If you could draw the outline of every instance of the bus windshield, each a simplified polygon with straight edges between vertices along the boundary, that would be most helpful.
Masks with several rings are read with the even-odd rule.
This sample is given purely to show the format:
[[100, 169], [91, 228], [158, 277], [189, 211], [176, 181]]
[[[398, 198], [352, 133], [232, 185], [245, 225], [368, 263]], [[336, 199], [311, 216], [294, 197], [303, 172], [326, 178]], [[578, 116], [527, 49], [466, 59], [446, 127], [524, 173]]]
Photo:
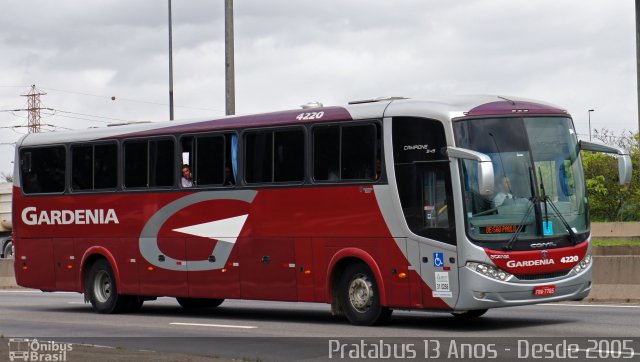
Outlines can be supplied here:
[[457, 146], [484, 153], [491, 158], [494, 170], [495, 187], [494, 194], [485, 196], [479, 193], [475, 161], [462, 160], [462, 185], [464, 196], [467, 233], [471, 239], [485, 242], [513, 240], [514, 234], [520, 240], [570, 236], [588, 231], [588, 215], [583, 172], [578, 152], [577, 139], [571, 120], [565, 117], [546, 117], [508, 118], [504, 117], [458, 121], [454, 126]]

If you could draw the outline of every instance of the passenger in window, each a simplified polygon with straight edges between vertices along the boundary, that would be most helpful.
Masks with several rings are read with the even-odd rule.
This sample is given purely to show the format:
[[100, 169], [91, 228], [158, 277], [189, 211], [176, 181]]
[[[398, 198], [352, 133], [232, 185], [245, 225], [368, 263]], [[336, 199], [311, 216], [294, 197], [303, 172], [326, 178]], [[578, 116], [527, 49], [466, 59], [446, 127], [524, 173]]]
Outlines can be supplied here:
[[181, 183], [182, 187], [192, 187], [193, 185], [193, 179], [190, 166], [186, 164], [182, 165], [182, 174]]
[[381, 160], [377, 159], [376, 162], [375, 167], [376, 171], [375, 176], [375, 180], [379, 180], [381, 177], [382, 171]]
[[234, 186], [235, 184], [233, 175], [232, 171], [230, 167], [226, 166], [224, 172], [225, 172], [224, 177], [224, 181], [223, 185], [226, 186]]

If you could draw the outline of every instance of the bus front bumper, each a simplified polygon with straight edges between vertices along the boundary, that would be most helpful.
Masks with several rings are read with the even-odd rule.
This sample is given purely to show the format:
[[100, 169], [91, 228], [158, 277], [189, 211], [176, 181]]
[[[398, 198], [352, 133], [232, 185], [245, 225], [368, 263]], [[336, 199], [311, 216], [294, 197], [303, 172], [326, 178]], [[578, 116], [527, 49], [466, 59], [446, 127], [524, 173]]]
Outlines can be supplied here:
[[[514, 277], [509, 281], [499, 281], [480, 274], [465, 267], [461, 268], [459, 273], [460, 285], [465, 285], [470, 287], [460, 289], [459, 298], [454, 310], [469, 310], [484, 309], [533, 304], [571, 300], [581, 300], [588, 296], [592, 285], [592, 264], [577, 274], [573, 269], [567, 275], [560, 278], [542, 279], [531, 281], [520, 281]], [[534, 292], [535, 287], [555, 286], [555, 293], [550, 295], [536, 296]]]

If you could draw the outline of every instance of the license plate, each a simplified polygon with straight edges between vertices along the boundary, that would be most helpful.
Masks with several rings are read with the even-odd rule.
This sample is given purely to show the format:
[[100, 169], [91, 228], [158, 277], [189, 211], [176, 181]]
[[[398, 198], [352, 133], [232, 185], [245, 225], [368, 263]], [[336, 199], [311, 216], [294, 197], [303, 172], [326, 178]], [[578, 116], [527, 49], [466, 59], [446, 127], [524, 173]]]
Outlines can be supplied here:
[[533, 292], [536, 297], [546, 296], [553, 295], [556, 293], [556, 286], [554, 285], [547, 285], [543, 286], [539, 286], [534, 288]]

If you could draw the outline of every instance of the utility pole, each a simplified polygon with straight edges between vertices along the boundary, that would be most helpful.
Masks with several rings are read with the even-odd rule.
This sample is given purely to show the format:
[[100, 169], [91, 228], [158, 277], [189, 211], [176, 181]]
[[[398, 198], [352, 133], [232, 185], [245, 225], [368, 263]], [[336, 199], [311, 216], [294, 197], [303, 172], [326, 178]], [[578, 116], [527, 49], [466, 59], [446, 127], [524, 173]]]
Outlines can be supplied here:
[[233, 19], [233, 0], [225, 0], [225, 77], [226, 85], [225, 89], [226, 97], [226, 115], [235, 115], [235, 99], [234, 54], [234, 42]]
[[28, 94], [20, 95], [27, 97], [28, 124], [27, 125], [29, 133], [36, 133], [40, 132], [41, 128], [41, 121], [40, 110], [44, 108], [41, 107], [40, 95], [47, 95], [37, 90], [35, 85], [32, 85], [30, 90]]
[[173, 92], [173, 72], [172, 49], [172, 11], [171, 0], [168, 0], [168, 19], [169, 27], [168, 25], [169, 33], [169, 93], [170, 115], [170, 120], [174, 120], [174, 115]]
[[637, 83], [637, 94], [638, 100], [637, 104], [638, 108], [638, 132], [640, 132], [640, 0], [635, 0], [635, 10], [636, 32], [636, 61]]

